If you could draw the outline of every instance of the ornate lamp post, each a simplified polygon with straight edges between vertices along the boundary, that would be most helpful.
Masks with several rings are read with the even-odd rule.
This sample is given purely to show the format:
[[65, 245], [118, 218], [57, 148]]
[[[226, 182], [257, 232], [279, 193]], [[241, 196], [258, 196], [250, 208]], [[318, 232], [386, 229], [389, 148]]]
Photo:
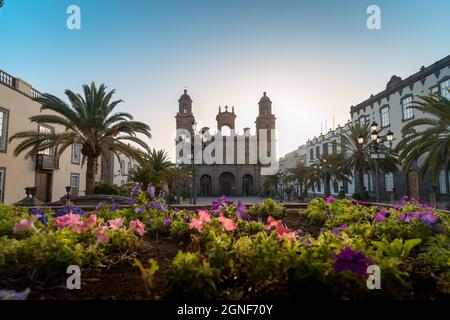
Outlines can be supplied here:
[[[374, 120], [371, 125], [370, 144], [368, 145], [368, 149], [371, 157], [374, 161], [375, 169], [375, 180], [376, 198], [377, 202], [380, 202], [379, 179], [379, 166], [378, 161], [386, 158], [386, 152], [392, 148], [392, 141], [394, 140], [394, 136], [393, 132], [389, 130], [385, 135], [380, 135], [378, 124]], [[359, 144], [363, 145], [365, 142], [364, 136], [360, 135], [357, 140]]]

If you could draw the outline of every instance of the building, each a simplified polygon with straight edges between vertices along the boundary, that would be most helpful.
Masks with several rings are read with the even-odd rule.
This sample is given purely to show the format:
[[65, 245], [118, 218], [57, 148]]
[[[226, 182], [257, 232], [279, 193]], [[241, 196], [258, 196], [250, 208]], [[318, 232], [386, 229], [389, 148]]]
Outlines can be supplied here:
[[[274, 132], [276, 119], [272, 111], [272, 102], [265, 92], [259, 102], [259, 114], [256, 119], [256, 134], [252, 136], [250, 128], [244, 128], [243, 134], [238, 134], [235, 130], [235, 124], [236, 114], [233, 106], [230, 111], [226, 105], [223, 112], [221, 106], [216, 117], [218, 133], [223, 133], [218, 135], [210, 135], [210, 128], [203, 128], [200, 132], [201, 150], [203, 155], [217, 143], [222, 141], [223, 150], [215, 149], [211, 153], [215, 158], [213, 162], [209, 162], [203, 157], [195, 164], [194, 173], [195, 188], [194, 193], [198, 196], [245, 196], [256, 195], [260, 193], [263, 180], [263, 171], [266, 166], [261, 164], [257, 151], [264, 138], [267, 139], [267, 156], [271, 158], [275, 156]], [[193, 132], [198, 137], [197, 131], [193, 126], [195, 119], [192, 106], [193, 102], [186, 89], [179, 100], [179, 109], [176, 115], [176, 125], [177, 131], [184, 130], [193, 136]], [[176, 159], [179, 164], [183, 153], [177, 150]], [[262, 135], [262, 129], [267, 130], [267, 136]], [[227, 142], [232, 142], [232, 148], [227, 147]], [[222, 134], [227, 131], [226, 135]]]
[[[294, 169], [300, 162], [306, 165], [307, 155], [307, 149], [306, 145], [300, 145], [297, 149], [292, 151], [288, 153], [284, 156], [279, 158], [278, 165], [280, 171], [285, 173], [287, 175], [291, 175], [290, 170]], [[289, 180], [291, 181], [286, 182], [286, 186], [290, 186], [296, 195], [300, 195], [299, 185], [295, 182], [297, 181], [293, 181]]]
[[130, 182], [128, 178], [131, 169], [136, 169], [139, 165], [136, 160], [121, 153], [117, 153], [117, 157], [114, 153], [110, 152], [107, 156], [103, 157], [102, 161], [101, 180], [106, 182], [110, 182], [119, 186], [122, 186]]
[[[450, 55], [426, 67], [422, 66], [416, 73], [404, 79], [394, 74], [387, 83], [384, 90], [351, 107], [350, 113], [353, 122], [369, 123], [375, 120], [382, 130], [380, 134], [385, 134], [390, 129], [395, 135], [394, 148], [402, 137], [401, 128], [410, 120], [424, 117], [423, 113], [411, 108], [411, 104], [417, 97], [433, 93], [442, 95], [450, 99], [450, 94], [447, 90], [450, 86]], [[399, 171], [392, 174], [381, 175], [379, 183], [381, 194], [381, 198], [385, 200], [390, 199], [394, 186], [396, 195], [407, 195], [429, 201], [434, 193], [429, 173], [422, 179], [418, 173], [417, 164], [405, 176]], [[449, 183], [450, 177], [442, 171], [440, 176], [438, 190], [441, 199], [450, 198]], [[373, 192], [374, 188], [374, 179], [370, 178], [369, 190]], [[405, 134], [413, 136], [415, 132], [411, 131]], [[427, 159], [419, 159], [419, 165]]]
[[[323, 154], [339, 153], [342, 152], [342, 148], [340, 136], [346, 132], [352, 122], [348, 122], [345, 126], [338, 125], [336, 129], [331, 129], [327, 132], [307, 141], [306, 145], [307, 151], [307, 158], [306, 165], [310, 165]], [[337, 195], [342, 187], [347, 196], [351, 196], [355, 191], [355, 187], [354, 178], [349, 181], [330, 181], [331, 186], [330, 191], [332, 195]], [[310, 186], [308, 189], [308, 194], [323, 195], [325, 190], [324, 181], [319, 185], [314, 187]]]
[[42, 132], [61, 131], [65, 129], [60, 126], [39, 125], [30, 121], [29, 117], [42, 113], [52, 113], [48, 111], [41, 111], [38, 103], [34, 101], [32, 97], [37, 97], [40, 93], [24, 80], [14, 77], [0, 70], [0, 202], [8, 204], [17, 202], [25, 197], [24, 187], [37, 187], [36, 197], [43, 202], [51, 202], [59, 199], [66, 194], [66, 186], [71, 186], [71, 195], [83, 195], [85, 186], [85, 174], [86, 168], [81, 166], [81, 145], [74, 145], [66, 150], [59, 159], [55, 159], [53, 150], [46, 150], [31, 158], [26, 158], [24, 153], [15, 158], [13, 153], [20, 140], [15, 140], [9, 143], [8, 139], [17, 132], [35, 130]]

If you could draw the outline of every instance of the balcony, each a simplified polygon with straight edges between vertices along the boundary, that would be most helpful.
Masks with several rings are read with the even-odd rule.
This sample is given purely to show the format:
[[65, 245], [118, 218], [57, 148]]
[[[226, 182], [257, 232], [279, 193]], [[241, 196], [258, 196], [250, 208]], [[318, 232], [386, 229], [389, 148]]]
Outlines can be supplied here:
[[38, 154], [36, 160], [36, 169], [39, 170], [46, 170], [51, 171], [55, 170], [55, 157], [50, 155], [40, 154]]

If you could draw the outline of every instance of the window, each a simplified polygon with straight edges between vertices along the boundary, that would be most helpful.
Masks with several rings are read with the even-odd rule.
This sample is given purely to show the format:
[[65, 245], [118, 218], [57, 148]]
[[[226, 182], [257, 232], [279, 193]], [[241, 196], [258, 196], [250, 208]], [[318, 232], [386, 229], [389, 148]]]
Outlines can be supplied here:
[[332, 143], [332, 153], [337, 153], [337, 144], [336, 140], [333, 140]]
[[314, 150], [312, 147], [310, 150], [310, 161], [314, 159]]
[[76, 144], [72, 145], [72, 155], [71, 160], [72, 164], [78, 164], [78, 166], [81, 162], [81, 145], [79, 144]]
[[450, 100], [450, 91], [449, 93], [450, 87], [450, 79], [445, 81], [444, 81], [440, 83], [440, 88], [441, 96], [442, 96]]
[[71, 195], [74, 196], [79, 196], [80, 177], [80, 174], [78, 173], [71, 173], [70, 178]]
[[414, 117], [414, 113], [412, 107], [411, 109], [411, 104], [413, 99], [413, 95], [405, 97], [401, 102], [402, 106], [403, 121], [411, 119]]
[[364, 188], [365, 186], [366, 190], [370, 191], [374, 190], [372, 189], [372, 185], [371, 176], [368, 174], [364, 174], [363, 178], [364, 182]]
[[125, 185], [125, 180], [121, 180], [121, 186]]
[[323, 154], [328, 154], [328, 143], [324, 143], [323, 146]]
[[389, 126], [390, 125], [389, 110], [389, 106], [385, 106], [380, 109], [381, 129]]
[[442, 193], [447, 193], [447, 185], [445, 171], [443, 170], [441, 170], [439, 176], [439, 192]]
[[[38, 127], [38, 132], [44, 134], [49, 134], [55, 131], [51, 128], [46, 126], [40, 125]], [[39, 154], [49, 155], [49, 156], [53, 155], [53, 150], [50, 148], [48, 148], [41, 151], [39, 151]]]
[[0, 168], [0, 203], [3, 203], [4, 201], [5, 183], [5, 178], [6, 168]]
[[320, 147], [318, 146], [316, 146], [316, 157], [317, 159], [320, 155]]
[[430, 88], [430, 94], [438, 94], [439, 92], [439, 86], [435, 85], [437, 86], [434, 86]]
[[339, 191], [339, 185], [337, 180], [334, 180], [333, 183], [333, 191], [336, 195]]
[[349, 193], [349, 186], [347, 181], [344, 181], [343, 184], [344, 193], [347, 194]]
[[0, 151], [6, 151], [7, 144], [7, 140], [8, 116], [8, 111], [5, 109], [0, 108]]
[[385, 190], [388, 192], [392, 192], [394, 187], [394, 184], [393, 173], [386, 173], [385, 176]]
[[125, 162], [124, 160], [120, 160], [121, 166], [122, 177], [123, 176], [127, 175], [126, 174], [126, 169]]
[[129, 173], [132, 168], [132, 164], [130, 160], [128, 163], [128, 171]]

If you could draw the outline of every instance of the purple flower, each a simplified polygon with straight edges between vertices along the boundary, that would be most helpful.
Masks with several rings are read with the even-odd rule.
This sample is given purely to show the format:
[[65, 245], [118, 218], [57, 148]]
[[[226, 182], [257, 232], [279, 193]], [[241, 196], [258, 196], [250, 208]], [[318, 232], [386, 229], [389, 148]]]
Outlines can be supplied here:
[[169, 215], [166, 215], [163, 223], [164, 227], [168, 227], [171, 223], [171, 221]]
[[133, 205], [137, 203], [137, 200], [135, 199], [131, 199], [126, 202], [130, 205]]
[[134, 198], [137, 196], [141, 189], [141, 185], [139, 183], [135, 183], [132, 188], [131, 191], [131, 197]]
[[381, 222], [385, 220], [388, 215], [389, 217], [390, 212], [386, 210], [380, 210], [375, 217], [374, 220], [375, 223]]
[[353, 250], [349, 247], [345, 247], [339, 254], [333, 254], [332, 256], [335, 260], [334, 268], [334, 272], [350, 271], [356, 274], [361, 276], [365, 276], [367, 272], [367, 267], [369, 263], [372, 264], [375, 262], [373, 260], [367, 257], [363, 253]]
[[96, 212], [97, 211], [101, 209], [101, 208], [105, 203], [106, 202], [102, 201], [98, 203], [97, 203], [95, 207]]
[[112, 199], [111, 204], [110, 211], [114, 212], [115, 211], [119, 210], [120, 208], [119, 204], [117, 203], [115, 199]]
[[211, 209], [214, 210], [218, 210], [223, 206], [226, 204], [225, 195], [223, 195], [217, 200], [212, 202]]
[[163, 204], [157, 201], [150, 201], [147, 205], [148, 208], [154, 208], [162, 211], [166, 211], [167, 209]]
[[56, 217], [62, 216], [70, 213], [79, 215], [83, 215], [84, 213], [84, 211], [80, 208], [76, 206], [72, 205], [66, 205], [61, 209], [56, 211], [54, 215]]
[[439, 218], [432, 213], [431, 212], [427, 212], [420, 218], [424, 223], [435, 224], [437, 221], [438, 223]]
[[411, 212], [404, 214], [400, 215], [396, 218], [400, 221], [402, 221], [406, 223], [412, 222], [413, 219], [418, 218], [422, 216], [422, 213], [418, 211], [413, 211], [415, 212]]
[[147, 187], [147, 192], [150, 198], [154, 198], [155, 196], [155, 188], [151, 185], [149, 184]]
[[247, 213], [245, 212], [246, 210], [246, 206], [239, 200], [237, 204], [236, 211], [236, 213], [235, 213], [238, 218], [246, 220], [248, 220], [252, 217]]
[[185, 217], [184, 220], [184, 222], [189, 223], [190, 222], [190, 218], [189, 217]]
[[337, 235], [341, 232], [347, 229], [348, 225], [347, 223], [344, 224], [339, 227], [335, 228], [332, 229], [332, 233], [335, 235]]
[[144, 211], [144, 208], [142, 207], [136, 207], [134, 210], [135, 213], [140, 213]]
[[331, 203], [335, 201], [337, 199], [331, 195], [329, 196], [325, 199], [326, 204], [327, 203]]
[[179, 212], [180, 210], [180, 209], [176, 207], [174, 208], [173, 209], [174, 212]]
[[358, 203], [358, 201], [354, 199], [350, 199], [352, 200], [350, 201], [352, 205], [357, 205]]
[[0, 290], [0, 300], [26, 300], [30, 292], [30, 290], [28, 287], [27, 289], [21, 292], [17, 292], [13, 290]]

